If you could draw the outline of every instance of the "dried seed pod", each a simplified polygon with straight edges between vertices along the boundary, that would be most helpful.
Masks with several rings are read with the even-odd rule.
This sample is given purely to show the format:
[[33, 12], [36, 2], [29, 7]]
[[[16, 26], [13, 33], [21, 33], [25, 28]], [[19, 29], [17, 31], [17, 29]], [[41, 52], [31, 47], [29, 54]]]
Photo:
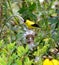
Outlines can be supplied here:
[[17, 25], [14, 21], [11, 20], [10, 22], [12, 26], [13, 24], [13, 26]]
[[52, 61], [53, 57], [49, 55], [48, 57], [50, 61], [51, 59]]
[[45, 55], [44, 54], [43, 59], [46, 59], [48, 57]]
[[56, 54], [58, 51], [58, 49], [57, 48], [54, 48], [50, 49], [50, 51], [52, 54]]

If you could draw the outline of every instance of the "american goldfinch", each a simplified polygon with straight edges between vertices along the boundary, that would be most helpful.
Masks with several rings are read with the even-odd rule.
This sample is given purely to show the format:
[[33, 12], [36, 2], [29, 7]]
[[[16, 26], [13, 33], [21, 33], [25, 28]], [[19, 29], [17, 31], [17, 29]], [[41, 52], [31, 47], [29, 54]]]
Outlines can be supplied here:
[[35, 23], [36, 22], [29, 20], [28, 20], [24, 21], [24, 22], [29, 29], [37, 27], [39, 28], [39, 25]]

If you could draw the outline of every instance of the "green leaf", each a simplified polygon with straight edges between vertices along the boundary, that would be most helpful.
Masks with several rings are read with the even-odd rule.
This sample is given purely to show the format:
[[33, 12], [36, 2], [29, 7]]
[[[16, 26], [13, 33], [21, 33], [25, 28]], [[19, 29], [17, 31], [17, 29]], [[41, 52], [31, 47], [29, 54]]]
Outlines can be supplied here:
[[13, 61], [13, 60], [12, 56], [9, 56], [7, 65], [11, 65]]
[[23, 7], [19, 9], [21, 10], [17, 11], [21, 14], [27, 10], [27, 7]]
[[7, 62], [5, 61], [7, 61], [5, 56], [1, 57], [0, 58], [0, 65], [7, 65]]
[[0, 40], [0, 49], [3, 45], [3, 40]]
[[13, 50], [15, 47], [15, 42], [13, 43], [7, 44], [7, 49], [9, 50]]
[[19, 46], [17, 49], [17, 52], [20, 57], [21, 57], [26, 54], [27, 51], [28, 53], [28, 47], [27, 45], [25, 49], [23, 46]]
[[17, 65], [22, 65], [22, 61], [19, 59], [16, 60]]
[[34, 11], [35, 7], [36, 9], [36, 3], [32, 3], [34, 4], [30, 4], [29, 7], [29, 11], [32, 11], [30, 12]]
[[32, 64], [32, 60], [30, 60], [27, 56], [24, 61], [24, 65], [31, 65]]
[[49, 47], [49, 44], [45, 44], [42, 48], [41, 50], [39, 46], [38, 49], [35, 53], [34, 51], [34, 55], [39, 56], [41, 56], [46, 53]]

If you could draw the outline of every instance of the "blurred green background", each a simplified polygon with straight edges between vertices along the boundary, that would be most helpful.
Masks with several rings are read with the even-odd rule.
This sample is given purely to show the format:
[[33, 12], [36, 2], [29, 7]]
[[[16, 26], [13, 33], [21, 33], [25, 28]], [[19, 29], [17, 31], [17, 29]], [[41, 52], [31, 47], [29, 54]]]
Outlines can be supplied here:
[[[59, 53], [58, 55], [59, 51], [59, 1], [57, 0], [0, 0], [0, 65], [42, 65], [43, 59], [43, 55], [47, 55], [47, 56], [51, 55], [52, 57], [58, 59], [59, 61]], [[34, 38], [34, 45], [38, 45], [36, 46], [35, 46], [33, 50], [30, 50], [28, 46], [29, 46], [27, 42], [26, 43], [26, 38], [24, 36], [25, 32], [24, 28], [25, 28], [24, 24], [22, 24], [22, 21], [20, 17], [22, 17], [24, 19], [31, 18], [29, 19], [35, 21], [35, 23], [39, 24], [41, 28], [40, 29], [36, 28], [34, 29], [36, 34], [37, 34]], [[54, 53], [51, 51], [55, 49], [55, 48], [58, 50], [58, 53]], [[25, 44], [25, 48], [24, 46]]]

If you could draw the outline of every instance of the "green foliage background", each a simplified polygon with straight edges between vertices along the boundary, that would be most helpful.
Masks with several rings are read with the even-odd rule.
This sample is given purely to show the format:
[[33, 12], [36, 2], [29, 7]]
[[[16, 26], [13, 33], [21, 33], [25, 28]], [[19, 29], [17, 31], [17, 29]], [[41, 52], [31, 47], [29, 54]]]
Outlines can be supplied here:
[[[43, 60], [42, 56], [45, 55], [49, 55], [49, 51], [52, 47], [53, 48], [57, 47], [59, 50], [59, 6], [58, 2], [57, 4], [53, 4], [57, 1], [59, 0], [43, 0], [45, 1], [41, 3], [40, 0], [3, 0], [1, 1], [0, 2], [0, 65], [42, 65]], [[29, 50], [28, 45], [26, 42], [26, 41], [23, 36], [25, 32], [23, 28], [25, 27], [23, 26], [25, 25], [21, 24], [21, 20], [19, 20], [19, 18], [15, 16], [14, 18], [14, 16], [15, 14], [20, 16], [25, 19], [29, 18], [29, 19], [34, 21], [38, 24], [40, 25], [41, 29], [35, 29], [37, 35], [36, 35], [34, 40], [35, 44], [38, 44], [37, 49], [38, 50], [32, 50], [34, 51]], [[59, 59], [59, 55], [55, 54], [57, 55], [52, 54], [53, 58]], [[55, 8], [52, 8], [52, 6], [55, 6]], [[26, 44], [26, 47], [24, 47], [24, 44]], [[38, 57], [40, 59], [37, 62]], [[37, 59], [34, 58], [36, 58], [37, 56]], [[17, 10], [19, 11], [16, 11]]]

